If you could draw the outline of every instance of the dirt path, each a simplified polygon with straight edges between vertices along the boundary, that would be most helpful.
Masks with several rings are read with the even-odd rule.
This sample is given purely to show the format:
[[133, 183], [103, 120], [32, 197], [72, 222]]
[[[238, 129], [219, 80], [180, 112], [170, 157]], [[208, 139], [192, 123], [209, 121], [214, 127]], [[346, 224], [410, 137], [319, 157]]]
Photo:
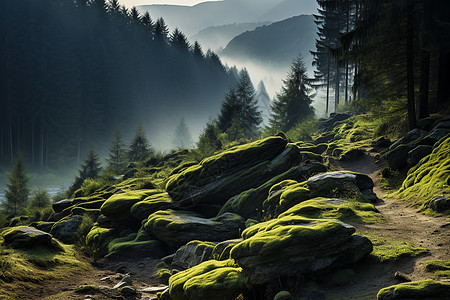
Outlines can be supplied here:
[[378, 180], [380, 171], [387, 165], [383, 162], [377, 164], [373, 157], [375, 153], [367, 153], [356, 161], [348, 162], [343, 162], [333, 161], [334, 166], [338, 169], [353, 171], [366, 174], [371, 177], [375, 184], [374, 191], [381, 200], [375, 205], [386, 221], [381, 224], [369, 224], [356, 226], [359, 230], [363, 231], [376, 232], [396, 239], [408, 241], [414, 244], [427, 249], [429, 253], [416, 259], [413, 266], [409, 266], [409, 269], [404, 271], [413, 280], [417, 280], [429, 278], [430, 274], [424, 271], [424, 264], [427, 260], [438, 259], [450, 259], [450, 219], [441, 217], [440, 218], [430, 217], [417, 212], [415, 209], [402, 202], [386, 197], [386, 193], [380, 186]]
[[[386, 166], [382, 163], [376, 164], [373, 159], [374, 153], [367, 153], [358, 160], [350, 162], [341, 162], [331, 159], [331, 163], [335, 168], [363, 173], [371, 177], [375, 184], [374, 191], [381, 200], [375, 205], [385, 219], [385, 223], [377, 224], [354, 224], [360, 232], [367, 232], [384, 237], [407, 241], [415, 245], [428, 249], [426, 254], [413, 258], [405, 258], [393, 263], [374, 263], [368, 260], [359, 263], [351, 269], [345, 270], [343, 279], [336, 281], [336, 278], [329, 280], [325, 278], [322, 282], [314, 283], [314, 289], [318, 287], [325, 292], [326, 299], [339, 300], [356, 299], [361, 300], [376, 299], [376, 294], [381, 288], [399, 283], [394, 277], [394, 273], [399, 271], [405, 274], [412, 280], [419, 280], [432, 278], [432, 274], [425, 272], [424, 265], [426, 261], [434, 259], [450, 259], [450, 219], [429, 217], [421, 214], [406, 204], [386, 197], [378, 182], [379, 172]], [[25, 291], [21, 299], [71, 299], [94, 300], [119, 299], [156, 299], [156, 291], [141, 291], [146, 288], [159, 288], [164, 287], [155, 276], [155, 265], [159, 261], [144, 257], [134, 257], [118, 261], [104, 261], [102, 265], [96, 266], [91, 270], [63, 280], [43, 282], [36, 290]], [[124, 295], [110, 289], [120, 281], [120, 277], [128, 273], [138, 293], [137, 295]], [[82, 285], [107, 286], [106, 292], [95, 292], [76, 293], [75, 289]]]

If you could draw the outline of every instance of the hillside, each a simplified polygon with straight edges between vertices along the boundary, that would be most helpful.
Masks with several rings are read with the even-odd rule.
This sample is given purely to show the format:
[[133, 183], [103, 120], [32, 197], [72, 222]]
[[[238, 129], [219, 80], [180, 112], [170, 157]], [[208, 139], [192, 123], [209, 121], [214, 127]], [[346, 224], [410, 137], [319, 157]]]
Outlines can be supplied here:
[[[27, 278], [33, 278], [42, 284], [26, 283], [26, 291], [16, 284], [21, 276], [14, 273], [14, 265], [3, 264], [3, 278], [9, 283], [0, 287], [0, 295], [31, 299], [58, 299], [92, 295], [99, 299], [115, 299], [122, 296], [128, 299], [197, 299], [278, 299], [282, 295], [291, 299], [313, 296], [325, 299], [406, 299], [417, 292], [422, 299], [444, 300], [449, 292], [450, 228], [449, 207], [437, 210], [431, 202], [425, 204], [438, 218], [421, 214], [411, 207], [416, 202], [407, 198], [400, 202], [387, 195], [380, 175], [388, 163], [384, 158], [396, 147], [385, 137], [375, 138], [376, 119], [368, 115], [355, 116], [336, 114], [329, 119], [319, 120], [318, 129], [310, 142], [288, 140], [283, 134], [222, 150], [200, 161], [193, 159], [195, 150], [176, 152], [153, 162], [134, 167], [141, 169], [134, 178], [122, 178], [95, 191], [82, 189], [73, 197], [53, 204], [54, 212], [47, 222], [33, 222], [17, 218], [0, 236], [2, 251], [13, 257], [16, 264], [28, 263]], [[448, 117], [431, 118], [426, 129], [428, 139], [414, 139], [416, 144], [428, 143], [447, 132], [409, 173], [424, 167], [431, 173], [448, 166], [447, 160], [442, 167], [430, 163], [448, 153], [450, 142]], [[74, 274], [71, 278], [55, 281], [61, 273], [40, 275], [38, 266], [59, 267], [73, 250], [60, 242], [75, 243], [96, 259], [93, 268], [83, 272], [83, 264], [72, 261], [63, 267]], [[394, 290], [401, 290], [405, 298], [389, 298]], [[433, 191], [448, 196], [448, 187]], [[57, 253], [60, 260], [52, 261], [50, 253]], [[448, 169], [439, 180], [448, 180]], [[37, 257], [31, 249], [41, 249]], [[409, 186], [407, 177], [402, 186]], [[411, 136], [411, 132], [398, 141]], [[26, 245], [27, 251], [19, 250]]]
[[76, 168], [80, 159], [94, 144], [98, 153], [106, 150], [115, 128], [119, 128], [129, 136], [140, 122], [150, 135], [150, 141], [156, 149], [162, 150], [171, 147], [166, 132], [172, 132], [180, 118], [184, 116], [194, 133], [198, 133], [211, 115], [218, 111], [224, 94], [233, 81], [233, 77], [228, 74], [215, 54], [192, 53], [186, 45], [173, 45], [167, 35], [154, 38], [154, 33], [140, 21], [117, 11], [107, 12], [105, 7], [91, 6], [78, 6], [72, 1], [64, 1], [60, 4], [49, 0], [42, 1], [39, 5], [30, 0], [17, 2], [8, 0], [0, 2], [0, 16], [3, 58], [0, 70], [0, 86], [4, 93], [0, 100], [2, 108], [0, 115], [1, 156], [0, 165], [6, 165], [13, 160], [17, 151], [21, 149], [31, 168], [49, 168], [53, 169]]
[[278, 67], [288, 69], [292, 59], [301, 53], [307, 66], [311, 68], [312, 58], [309, 51], [314, 49], [315, 46], [316, 26], [312, 15], [301, 15], [268, 25], [259, 27], [254, 30], [243, 33], [230, 41], [226, 47], [220, 54], [225, 58], [261, 63]]
[[211, 26], [201, 30], [198, 33], [191, 37], [191, 40], [195, 40], [202, 44], [204, 48], [208, 49], [208, 48], [214, 51], [220, 50], [220, 48], [224, 48], [233, 38], [243, 33], [244, 32], [253, 30], [258, 27], [271, 24], [269, 22], [260, 22], [256, 23], [237, 23], [219, 26]]

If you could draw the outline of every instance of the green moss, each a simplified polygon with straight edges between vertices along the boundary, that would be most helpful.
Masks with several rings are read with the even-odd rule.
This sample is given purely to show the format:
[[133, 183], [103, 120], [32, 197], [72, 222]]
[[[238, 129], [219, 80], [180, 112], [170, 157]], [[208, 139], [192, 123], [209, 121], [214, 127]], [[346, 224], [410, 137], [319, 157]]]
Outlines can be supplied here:
[[0, 299], [18, 299], [17, 295], [24, 291], [24, 289], [32, 288], [34, 284], [38, 283], [44, 280], [53, 279], [58, 279], [67, 278], [72, 275], [90, 268], [88, 264], [80, 261], [76, 257], [76, 252], [73, 246], [67, 245], [61, 245], [63, 251], [57, 252], [51, 251], [45, 248], [21, 249], [22, 250], [6, 249], [0, 245]]
[[246, 289], [247, 278], [243, 273], [241, 268], [235, 265], [233, 260], [220, 261], [211, 260], [202, 263], [185, 271], [180, 272], [170, 277], [169, 282], [169, 294], [174, 300], [195, 299], [224, 299], [222, 300], [234, 299]]
[[101, 206], [101, 210], [102, 214], [112, 220], [117, 222], [124, 221], [131, 217], [130, 210], [133, 205], [151, 195], [161, 193], [161, 190], [153, 189], [148, 190], [142, 190], [130, 191], [123, 193], [113, 195], [105, 201], [105, 203]]
[[414, 167], [409, 170], [407, 177], [404, 181], [400, 190], [398, 191], [397, 196], [402, 200], [412, 202], [419, 210], [440, 215], [450, 215], [450, 210], [438, 213], [432, 212], [430, 208], [432, 197], [438, 195], [450, 196], [450, 136], [447, 136], [436, 143], [431, 154], [425, 157]]
[[424, 281], [419, 281], [404, 283], [396, 285], [391, 286], [383, 289], [378, 292], [377, 296], [377, 300], [398, 299], [447, 299], [450, 294], [450, 283], [448, 283], [430, 280], [422, 280]]
[[431, 272], [436, 276], [439, 277], [446, 278], [450, 278], [450, 260], [430, 260], [432, 261], [427, 261], [425, 265], [426, 267], [426, 271]]
[[315, 199], [308, 200], [294, 206], [280, 215], [280, 217], [287, 216], [303, 216], [308, 218], [321, 219], [337, 219], [346, 222], [375, 223], [384, 221], [381, 215], [372, 204], [336, 199], [314, 198]]
[[86, 237], [86, 244], [88, 248], [90, 253], [91, 253], [95, 256], [103, 255], [107, 253], [107, 247], [108, 243], [112, 240], [115, 234], [114, 229], [98, 227], [99, 226], [94, 226], [89, 232]]
[[284, 150], [287, 143], [282, 137], [270, 137], [265, 139], [260, 140], [247, 144], [234, 147], [216, 155], [206, 158], [196, 165], [194, 165], [179, 173], [171, 176], [167, 183], [166, 188], [169, 193], [174, 200], [178, 200], [184, 198], [187, 191], [190, 186], [202, 186], [208, 183], [217, 176], [222, 176], [231, 170], [235, 173], [236, 171], [251, 167], [259, 162], [273, 159]]
[[397, 261], [402, 258], [413, 257], [426, 253], [427, 249], [420, 247], [416, 247], [411, 243], [407, 241], [395, 239], [392, 238], [383, 234], [379, 234], [371, 232], [361, 232], [366, 236], [372, 241], [373, 246], [373, 250], [370, 256], [375, 260], [382, 263], [387, 262], [393, 262]]
[[142, 228], [136, 233], [132, 233], [124, 237], [114, 239], [109, 242], [107, 248], [109, 253], [117, 251], [145, 251], [149, 256], [156, 257], [160, 256], [163, 252], [163, 246], [161, 242], [155, 239], [144, 230]]
[[294, 299], [292, 295], [287, 291], [281, 291], [277, 293], [273, 299], [274, 300], [292, 300]]
[[171, 208], [174, 208], [174, 204], [168, 193], [164, 192], [156, 194], [147, 197], [143, 200], [138, 202], [131, 207], [130, 212], [133, 216], [139, 220], [143, 220], [147, 218], [151, 214], [159, 210], [163, 210]]

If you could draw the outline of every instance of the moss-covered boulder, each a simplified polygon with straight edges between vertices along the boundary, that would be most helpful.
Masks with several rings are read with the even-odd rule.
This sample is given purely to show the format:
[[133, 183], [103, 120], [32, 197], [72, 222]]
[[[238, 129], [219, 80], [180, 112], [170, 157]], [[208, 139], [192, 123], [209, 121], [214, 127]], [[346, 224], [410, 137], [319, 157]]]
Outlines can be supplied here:
[[56, 238], [64, 243], [70, 244], [75, 242], [78, 238], [78, 230], [82, 222], [83, 218], [81, 215], [70, 215], [65, 217], [54, 224], [51, 229], [50, 233]]
[[338, 172], [329, 172], [313, 176], [308, 179], [307, 183], [310, 190], [317, 195], [324, 196], [340, 196], [344, 195], [350, 197], [363, 199], [373, 202], [377, 200], [377, 196], [373, 192], [374, 184], [370, 177], [364, 174], [353, 172], [336, 171]]
[[[401, 199], [409, 201], [414, 201], [415, 206], [424, 211], [430, 208], [436, 195], [450, 196], [450, 136], [448, 136], [436, 143], [432, 152], [432, 153], [420, 160], [420, 162], [414, 167], [409, 170], [407, 177], [404, 181], [398, 195]], [[450, 210], [438, 212], [445, 215], [450, 214]]]
[[16, 248], [25, 248], [25, 249], [41, 247], [46, 248], [52, 250], [60, 250], [62, 249], [49, 233], [47, 233], [32, 227], [20, 226], [6, 229], [1, 234], [3, 241], [4, 245], [9, 247]]
[[325, 198], [315, 198], [300, 203], [294, 206], [283, 213], [278, 217], [293, 216], [301, 216], [316, 219], [337, 219], [346, 222], [356, 222], [373, 223], [382, 221], [382, 216], [372, 204], [332, 198], [333, 199]]
[[145, 255], [149, 257], [160, 257], [164, 256], [165, 252], [163, 243], [157, 240], [142, 228], [136, 233], [132, 233], [126, 236], [122, 237], [116, 238], [110, 241], [107, 246], [109, 257], [122, 257], [125, 255], [131, 256], [136, 255]]
[[247, 290], [246, 289], [247, 279], [241, 268], [234, 264], [233, 260], [222, 261], [210, 260], [198, 265], [194, 267], [171, 276], [169, 280], [169, 288], [168, 292], [170, 299], [176, 300], [199, 299], [206, 299], [227, 300], [234, 299]]
[[[264, 174], [270, 171], [271, 163], [274, 164], [295, 149], [291, 146], [289, 151], [284, 151], [288, 142], [280, 136], [276, 136], [232, 148], [214, 156], [205, 159], [198, 164], [192, 166], [177, 174], [172, 175], [169, 179], [166, 186], [167, 191], [173, 200], [181, 204], [189, 205], [202, 203], [222, 205], [231, 197], [249, 188], [256, 187], [264, 182]], [[292, 166], [288, 166], [286, 170]]]
[[173, 256], [172, 265], [179, 268], [186, 269], [197, 265], [205, 261], [212, 259], [212, 254], [216, 243], [210, 242], [192, 241], [187, 244], [179, 248], [176, 252], [174, 258]]
[[372, 244], [368, 239], [360, 235], [353, 235], [355, 228], [351, 226], [335, 220], [317, 220], [296, 216], [286, 216], [252, 226], [244, 231], [242, 235], [244, 240], [232, 248], [230, 255], [245, 271], [249, 275], [249, 279], [252, 284], [263, 284], [280, 277], [311, 273], [356, 262], [368, 255], [372, 250]]
[[139, 220], [147, 219], [149, 215], [157, 211], [161, 210], [174, 209], [175, 205], [167, 192], [163, 192], [161, 193], [155, 194], [148, 197], [143, 200], [138, 202], [131, 207], [130, 212], [132, 216]]
[[130, 210], [133, 205], [139, 202], [152, 195], [161, 193], [161, 190], [153, 189], [144, 189], [142, 190], [135, 190], [113, 195], [107, 200], [104, 203], [101, 207], [101, 213], [105, 216], [113, 221], [118, 222], [123, 222], [132, 217]]
[[276, 216], [297, 204], [312, 198], [313, 195], [308, 186], [306, 181], [300, 183], [294, 180], [285, 180], [274, 185], [270, 188], [268, 196], [265, 200], [263, 204], [263, 209], [269, 214]]
[[405, 300], [419, 299], [434, 300], [443, 300], [449, 299], [450, 291], [450, 283], [446, 282], [442, 282], [431, 280], [425, 280], [421, 281], [409, 282], [391, 286], [383, 289], [378, 292], [377, 297], [378, 300], [404, 299]]
[[233, 212], [238, 214], [245, 218], [249, 218], [260, 217], [264, 214], [263, 210], [265, 209], [263, 205], [272, 187], [277, 184], [288, 179], [293, 180], [305, 180], [311, 175], [323, 172], [327, 170], [323, 164], [316, 162], [311, 162], [305, 165], [292, 168], [285, 172], [271, 178], [263, 184], [257, 187], [245, 191], [236, 196], [229, 199], [219, 212], [218, 215], [228, 212]]
[[115, 234], [115, 230], [111, 228], [104, 228], [97, 226], [93, 226], [85, 238], [87, 247], [94, 255], [99, 256], [104, 256], [107, 252], [107, 246], [110, 241], [114, 238]]
[[157, 238], [171, 247], [178, 248], [193, 240], [210, 241], [216, 241], [218, 242], [239, 237], [240, 233], [245, 226], [245, 221], [241, 216], [231, 213], [226, 213], [217, 217], [209, 219], [204, 218], [199, 215], [189, 211], [164, 210], [156, 212], [148, 217], [147, 221], [144, 221], [144, 229]]

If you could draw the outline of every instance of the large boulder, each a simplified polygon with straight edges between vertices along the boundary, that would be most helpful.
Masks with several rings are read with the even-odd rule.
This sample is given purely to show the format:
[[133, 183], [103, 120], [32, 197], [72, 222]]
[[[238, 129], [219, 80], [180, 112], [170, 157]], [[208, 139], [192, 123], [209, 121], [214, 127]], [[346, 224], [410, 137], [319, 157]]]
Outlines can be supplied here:
[[130, 210], [131, 215], [137, 219], [142, 220], [147, 219], [149, 215], [159, 210], [174, 209], [175, 205], [167, 192], [163, 192], [149, 196], [143, 200], [133, 205]]
[[436, 300], [440, 300], [449, 299], [450, 291], [450, 283], [446, 282], [442, 282], [431, 280], [422, 280], [424, 281], [419, 281], [403, 283], [384, 288], [378, 292], [377, 297], [378, 300], [392, 300], [397, 299], [410, 300], [417, 299]]
[[144, 255], [148, 257], [163, 257], [165, 254], [164, 244], [161, 241], [157, 240], [142, 228], [136, 233], [132, 233], [126, 236], [122, 237], [116, 238], [110, 241], [107, 246], [108, 253], [108, 258], [115, 258], [113, 257], [123, 258], [123, 256], [127, 256]]
[[63, 199], [65, 200], [61, 200], [52, 204], [52, 209], [53, 207], [54, 212], [59, 213], [57, 212], [61, 212], [65, 209], [73, 205], [73, 201], [69, 199]]
[[229, 199], [219, 212], [219, 215], [228, 212], [233, 212], [238, 214], [247, 219], [260, 216], [263, 209], [263, 205], [272, 186], [273, 186], [287, 179], [294, 180], [305, 180], [310, 176], [327, 170], [323, 164], [316, 162], [311, 162], [308, 164], [292, 168], [285, 172], [270, 179], [266, 182], [258, 187], [250, 189], [241, 193], [240, 194]]
[[417, 164], [422, 158], [428, 155], [432, 152], [432, 146], [428, 145], [419, 145], [413, 149], [408, 152], [408, 155], [407, 162], [409, 166], [413, 166]]
[[360, 235], [353, 235], [355, 228], [351, 226], [335, 220], [317, 220], [296, 216], [285, 216], [249, 227], [241, 234], [244, 240], [232, 248], [230, 255], [244, 270], [249, 276], [250, 284], [264, 284], [283, 276], [295, 276], [322, 271], [329, 268], [355, 263], [369, 254], [372, 250], [372, 244], [368, 239]]
[[346, 194], [350, 194], [350, 196], [357, 196], [373, 202], [377, 200], [377, 196], [373, 192], [374, 185], [372, 179], [368, 176], [364, 174], [352, 172], [336, 171], [338, 172], [329, 172], [313, 176], [308, 179], [307, 184], [311, 191], [317, 195], [324, 196], [337, 196], [329, 194], [338, 192], [338, 195], [342, 193]]
[[75, 242], [78, 238], [78, 230], [84, 218], [80, 215], [71, 215], [66, 217], [65, 217], [53, 225], [50, 232], [53, 236], [64, 243], [70, 244]]
[[35, 228], [23, 226], [9, 228], [2, 232], [2, 236], [4, 241], [4, 245], [14, 248], [23, 248], [27, 249], [32, 248], [43, 247], [52, 250], [61, 250], [61, 249], [57, 242], [53, 240], [52, 236], [48, 233], [42, 231]]
[[[280, 165], [279, 161], [284, 162], [283, 157], [295, 154], [295, 149], [291, 147], [286, 148], [287, 141], [279, 136], [275, 136], [244, 145], [238, 146], [211, 157], [205, 159], [197, 165], [194, 165], [177, 174], [172, 175], [169, 179], [166, 186], [167, 191], [172, 199], [179, 204], [188, 206], [201, 204], [222, 206], [229, 198], [245, 190], [262, 184], [274, 165]], [[286, 164], [280, 173], [292, 167], [292, 164]]]
[[226, 300], [235, 299], [242, 293], [246, 291], [247, 278], [240, 267], [234, 264], [232, 260], [221, 261], [211, 260], [202, 263], [196, 266], [171, 276], [169, 280], [169, 289], [161, 299], [185, 300], [192, 299], [207, 299]]
[[177, 250], [173, 259], [171, 265], [179, 268], [186, 269], [197, 265], [205, 261], [212, 259], [213, 251], [217, 243], [209, 242], [196, 241], [192, 241], [187, 244], [181, 247]]
[[189, 211], [183, 211], [166, 210], [159, 211], [149, 216], [147, 220], [144, 224], [144, 229], [161, 241], [174, 248], [178, 248], [193, 240], [210, 241], [214, 241], [219, 242], [239, 237], [240, 232], [245, 226], [245, 221], [241, 216], [231, 213], [226, 213], [217, 217], [209, 219], [204, 218], [199, 215]]
[[142, 201], [149, 196], [161, 193], [161, 190], [153, 189], [145, 189], [141, 190], [135, 190], [117, 194], [113, 195], [104, 202], [100, 209], [102, 214], [111, 220], [115, 222], [124, 222], [128, 221], [132, 216], [130, 212], [131, 207], [138, 202]]

